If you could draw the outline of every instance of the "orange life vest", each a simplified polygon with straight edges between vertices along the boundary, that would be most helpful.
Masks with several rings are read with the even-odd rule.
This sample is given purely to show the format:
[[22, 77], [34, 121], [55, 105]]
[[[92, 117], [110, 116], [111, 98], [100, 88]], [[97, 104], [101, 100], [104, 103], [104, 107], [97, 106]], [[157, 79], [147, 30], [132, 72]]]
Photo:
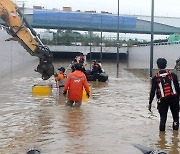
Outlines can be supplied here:
[[57, 81], [63, 80], [63, 79], [67, 78], [67, 77], [66, 73], [59, 73], [57, 77], [54, 79]]

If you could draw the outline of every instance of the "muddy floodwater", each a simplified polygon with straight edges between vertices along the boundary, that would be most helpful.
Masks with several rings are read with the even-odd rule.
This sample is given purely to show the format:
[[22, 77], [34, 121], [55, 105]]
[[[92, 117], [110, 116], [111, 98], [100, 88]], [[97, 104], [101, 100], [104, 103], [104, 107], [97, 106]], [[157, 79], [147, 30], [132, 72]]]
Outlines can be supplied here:
[[[58, 94], [53, 77], [46, 81], [42, 81], [39, 74], [33, 71], [36, 65], [35, 63], [24, 66], [18, 70], [5, 76], [0, 79], [0, 154], [25, 154], [28, 149], [32, 148], [36, 148], [40, 150], [42, 154], [143, 154], [138, 150], [132, 144], [138, 144], [156, 149], [162, 149], [171, 154], [180, 154], [179, 132], [172, 130], [172, 118], [169, 111], [165, 133], [159, 133], [159, 116], [156, 107], [156, 101], [153, 102], [153, 113], [149, 113], [147, 108], [149, 91], [149, 78], [140, 75], [136, 73], [134, 74], [127, 70], [127, 65], [124, 61], [119, 63], [119, 72], [117, 75], [116, 62], [108, 61], [102, 63], [104, 69], [109, 76], [109, 80], [105, 83], [97, 82], [89, 82], [92, 88], [92, 94], [91, 98], [88, 102], [84, 102], [80, 108], [72, 108], [64, 106], [66, 99], [64, 96]], [[32, 86], [35, 84], [53, 84], [52, 96], [41, 97], [32, 95]], [[60, 66], [67, 67], [71, 61], [57, 61], [54, 63], [56, 68]], [[90, 67], [88, 63], [87, 68]]]

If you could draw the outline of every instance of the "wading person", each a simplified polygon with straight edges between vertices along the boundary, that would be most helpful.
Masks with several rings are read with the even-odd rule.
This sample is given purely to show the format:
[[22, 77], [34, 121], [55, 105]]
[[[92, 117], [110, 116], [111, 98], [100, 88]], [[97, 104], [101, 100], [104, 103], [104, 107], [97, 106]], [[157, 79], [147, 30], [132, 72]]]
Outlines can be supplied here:
[[170, 108], [173, 119], [173, 130], [178, 130], [179, 128], [179, 93], [180, 91], [179, 86], [178, 79], [176, 74], [165, 69], [167, 64], [167, 63], [166, 59], [162, 58], [158, 58], [157, 61], [157, 65], [159, 70], [152, 79], [151, 82], [151, 88], [149, 102], [149, 107], [148, 105], [149, 111], [151, 111], [151, 107], [155, 94], [156, 94], [158, 101], [157, 107], [160, 115], [160, 121], [159, 130], [161, 131], [165, 131], [167, 116], [169, 106]]
[[66, 81], [64, 88], [63, 94], [66, 95], [67, 91], [68, 93], [68, 100], [66, 104], [68, 106], [73, 106], [73, 103], [76, 107], [80, 107], [82, 103], [82, 99], [83, 87], [84, 87], [88, 97], [89, 97], [89, 93], [90, 93], [89, 87], [86, 76], [85, 75], [81, 70], [82, 70], [82, 65], [78, 63], [74, 65], [75, 69], [75, 71], [69, 74], [69, 75]]
[[67, 78], [67, 76], [65, 72], [65, 68], [64, 67], [60, 67], [59, 69], [58, 67], [59, 73], [56, 75], [55, 80], [58, 84], [57, 86], [59, 86], [56, 88], [59, 88], [59, 93], [62, 93], [63, 91], [64, 86], [66, 78]]

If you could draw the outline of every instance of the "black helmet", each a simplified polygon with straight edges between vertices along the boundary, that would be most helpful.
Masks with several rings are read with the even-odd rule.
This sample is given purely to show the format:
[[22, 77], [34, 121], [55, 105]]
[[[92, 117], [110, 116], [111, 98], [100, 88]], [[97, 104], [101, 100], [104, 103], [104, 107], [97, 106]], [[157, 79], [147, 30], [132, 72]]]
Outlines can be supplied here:
[[63, 72], [64, 73], [65, 72], [65, 68], [64, 67], [60, 67], [59, 69], [58, 67], [58, 70]]
[[164, 58], [158, 58], [157, 61], [157, 65], [159, 69], [165, 69], [167, 64], [167, 60]]
[[81, 72], [82, 68], [82, 64], [78, 63], [76, 63], [75, 65], [74, 63], [74, 67], [76, 70], [80, 70]]

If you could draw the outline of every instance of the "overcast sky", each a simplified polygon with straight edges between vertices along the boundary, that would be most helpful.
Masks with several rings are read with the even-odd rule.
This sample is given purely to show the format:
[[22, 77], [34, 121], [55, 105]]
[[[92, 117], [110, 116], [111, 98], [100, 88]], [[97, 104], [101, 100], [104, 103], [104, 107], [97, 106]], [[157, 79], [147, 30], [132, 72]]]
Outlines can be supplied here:
[[[118, 0], [13, 0], [18, 2], [17, 3], [17, 4], [22, 2], [19, 1], [25, 1], [25, 6], [28, 7], [33, 7], [33, 5], [38, 5], [42, 6], [46, 9], [51, 9], [55, 8], [60, 10], [64, 7], [72, 7], [72, 11], [80, 10], [83, 11], [96, 11], [100, 13], [101, 11], [105, 11], [117, 14], [118, 10]], [[151, 15], [151, 8], [152, 0], [119, 0], [120, 5], [119, 3], [120, 14], [141, 15]], [[155, 16], [178, 17], [180, 17], [180, 0], [154, 0], [154, 12]], [[130, 35], [132, 34], [120, 34], [120, 37], [126, 37], [124, 38], [132, 37], [142, 39], [146, 39], [150, 40], [150, 35], [136, 34]], [[165, 36], [158, 35], [153, 38], [157, 39], [163, 39], [167, 37]]]
[[[27, 6], [31, 7], [34, 5], [39, 5], [43, 6], [48, 9], [56, 8], [62, 10], [63, 6], [73, 7], [72, 8], [73, 11], [80, 10], [84, 11], [87, 10], [95, 10], [98, 12], [102, 11], [106, 11], [114, 13], [118, 13], [118, 8], [117, 3], [118, 5], [118, 0], [24, 0], [25, 2], [25, 6]], [[120, 6], [119, 5], [120, 10], [120, 14], [133, 14], [150, 15], [151, 13], [151, 6], [152, 0], [119, 0]], [[162, 16], [173, 16], [180, 17], [180, 0], [154, 0], [155, 11], [155, 15]], [[16, 0], [19, 1], [21, 0]]]

